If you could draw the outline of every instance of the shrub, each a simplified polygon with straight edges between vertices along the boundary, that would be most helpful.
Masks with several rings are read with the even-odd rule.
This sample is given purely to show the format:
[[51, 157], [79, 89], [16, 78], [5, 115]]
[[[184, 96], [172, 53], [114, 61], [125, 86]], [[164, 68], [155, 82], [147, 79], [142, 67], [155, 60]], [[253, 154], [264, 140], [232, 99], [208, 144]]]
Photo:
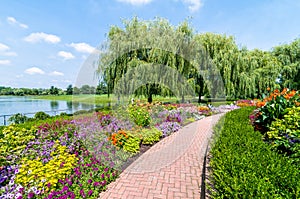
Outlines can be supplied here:
[[73, 115], [77, 115], [86, 114], [90, 112], [86, 110], [85, 110], [81, 110], [74, 112]]
[[142, 144], [149, 145], [153, 145], [154, 143], [159, 141], [162, 136], [162, 132], [156, 128], [152, 127], [153, 128], [146, 128], [140, 129], [140, 128], [135, 131], [134, 130], [131, 134], [141, 139]]
[[129, 114], [131, 119], [133, 120], [136, 125], [144, 127], [149, 125], [151, 121], [151, 118], [149, 113], [146, 107], [143, 107], [135, 105], [132, 105], [128, 107]]
[[295, 107], [291, 108], [286, 109], [288, 112], [281, 120], [277, 119], [271, 124], [270, 129], [271, 130], [266, 133], [265, 140], [268, 142], [281, 153], [283, 153], [290, 156], [295, 160], [299, 161], [300, 155], [300, 107]]
[[268, 131], [269, 127], [274, 120], [277, 119], [282, 119], [285, 114], [287, 113], [286, 109], [298, 105], [300, 100], [298, 92], [294, 91], [289, 91], [288, 89], [284, 89], [280, 92], [277, 88], [274, 92], [270, 93], [271, 94], [262, 101], [264, 102], [258, 102], [257, 104], [258, 110], [258, 114], [254, 114], [255, 118], [256, 130], [258, 130], [264, 133]]
[[127, 137], [126, 141], [123, 146], [123, 150], [134, 154], [139, 152], [141, 139], [138, 137], [131, 134], [128, 134], [128, 139]]
[[212, 194], [213, 198], [299, 198], [300, 194], [300, 177], [299, 168], [292, 164], [289, 159], [272, 151], [270, 146], [263, 142], [261, 134], [253, 129], [249, 122], [248, 115], [254, 108], [248, 107], [228, 112], [223, 119], [219, 122], [215, 128], [215, 141], [211, 150], [212, 157], [210, 163], [212, 170], [212, 175], [213, 189]]
[[41, 112], [37, 112], [34, 116], [34, 119], [39, 120], [44, 120], [50, 117], [50, 115], [45, 113], [46, 112], [39, 111]]
[[24, 122], [28, 121], [29, 118], [25, 115], [20, 113], [19, 113], [12, 115], [8, 120], [9, 122], [13, 122], [13, 123], [17, 124], [26, 123]]

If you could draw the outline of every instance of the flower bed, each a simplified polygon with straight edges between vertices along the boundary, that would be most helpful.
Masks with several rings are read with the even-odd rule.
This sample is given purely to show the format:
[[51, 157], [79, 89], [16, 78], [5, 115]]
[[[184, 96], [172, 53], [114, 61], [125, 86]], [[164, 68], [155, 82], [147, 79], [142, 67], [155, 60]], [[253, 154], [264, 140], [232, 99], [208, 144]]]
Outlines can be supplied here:
[[74, 119], [58, 119], [27, 127], [18, 125], [11, 125], [3, 129], [0, 133], [0, 198], [97, 198], [100, 192], [105, 190], [108, 184], [116, 179], [126, 164], [128, 160], [140, 152], [141, 147], [153, 145], [161, 139], [177, 131], [185, 124], [200, 119], [206, 115], [203, 110], [213, 113], [221, 110], [205, 108], [190, 104], [166, 106], [159, 104], [147, 104], [142, 105], [134, 104], [127, 107], [122, 107], [113, 114], [96, 113], [83, 116], [78, 116]]
[[300, 133], [299, 129], [300, 119], [300, 99], [299, 92], [293, 90], [283, 89], [282, 91], [276, 90], [272, 92], [265, 98], [261, 101], [257, 101], [257, 109], [250, 115], [250, 119], [256, 130], [260, 131], [262, 134], [265, 142], [270, 144], [274, 150], [289, 157], [297, 164], [300, 162]]

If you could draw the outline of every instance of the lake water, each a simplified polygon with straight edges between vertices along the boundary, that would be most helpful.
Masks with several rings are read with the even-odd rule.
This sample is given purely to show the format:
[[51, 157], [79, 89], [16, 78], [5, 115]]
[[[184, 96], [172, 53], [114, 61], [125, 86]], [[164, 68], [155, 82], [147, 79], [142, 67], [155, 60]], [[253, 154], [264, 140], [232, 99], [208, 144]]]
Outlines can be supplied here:
[[[43, 111], [50, 115], [55, 115], [61, 113], [61, 112], [72, 113], [79, 110], [89, 110], [95, 107], [94, 105], [85, 104], [77, 102], [57, 101], [46, 100], [34, 99], [31, 97], [25, 97], [5, 96], [0, 96], [0, 126], [4, 124], [4, 117], [2, 116], [1, 115], [10, 115], [18, 113], [26, 114], [26, 116], [31, 117], [37, 112], [39, 111]], [[6, 116], [6, 121], [9, 117], [10, 116]]]

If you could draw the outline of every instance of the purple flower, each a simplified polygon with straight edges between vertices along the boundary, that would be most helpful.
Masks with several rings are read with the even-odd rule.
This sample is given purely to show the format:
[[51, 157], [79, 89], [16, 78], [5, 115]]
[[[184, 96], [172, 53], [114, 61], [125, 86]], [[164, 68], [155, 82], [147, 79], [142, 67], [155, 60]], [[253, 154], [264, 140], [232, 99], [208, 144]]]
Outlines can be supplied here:
[[93, 186], [95, 186], [96, 187], [100, 185], [100, 182], [94, 182]]
[[64, 186], [62, 190], [63, 191], [68, 191], [69, 187], [68, 186]]
[[99, 169], [97, 167], [92, 169], [95, 171], [98, 171]]
[[85, 198], [85, 194], [83, 189], [80, 190], [80, 195], [84, 198]]
[[93, 183], [92, 182], [91, 178], [90, 180], [89, 178], [87, 182], [89, 183], [87, 184], [89, 184]]
[[31, 191], [28, 195], [28, 197], [29, 199], [34, 197], [34, 193], [32, 192]]
[[89, 196], [91, 196], [93, 192], [93, 190], [89, 190], [88, 193]]

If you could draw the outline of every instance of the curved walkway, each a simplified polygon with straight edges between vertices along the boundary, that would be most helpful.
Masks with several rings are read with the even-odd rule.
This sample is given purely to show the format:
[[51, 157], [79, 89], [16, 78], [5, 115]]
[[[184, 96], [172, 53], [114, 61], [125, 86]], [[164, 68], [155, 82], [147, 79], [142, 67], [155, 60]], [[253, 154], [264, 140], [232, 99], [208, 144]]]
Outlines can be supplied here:
[[157, 198], [175, 199], [178, 198], [195, 198], [200, 199], [201, 173], [202, 175], [203, 160], [208, 142], [212, 135], [212, 128], [223, 114], [219, 114], [217, 115], [211, 116], [190, 124], [184, 127], [178, 132], [171, 135], [165, 138], [156, 144], [143, 154], [124, 171], [121, 174], [119, 178], [108, 186], [108, 189], [100, 194], [100, 198], [107, 199], [127, 198], [134, 199]]

